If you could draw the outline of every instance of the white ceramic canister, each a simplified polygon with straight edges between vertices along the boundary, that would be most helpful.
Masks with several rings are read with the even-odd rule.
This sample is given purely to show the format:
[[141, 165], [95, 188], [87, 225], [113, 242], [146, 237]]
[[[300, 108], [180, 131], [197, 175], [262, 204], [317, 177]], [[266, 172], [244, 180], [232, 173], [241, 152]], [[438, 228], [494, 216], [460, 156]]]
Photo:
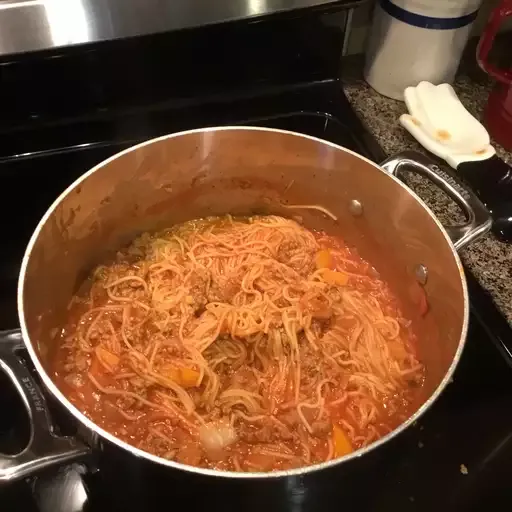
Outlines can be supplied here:
[[416, 85], [423, 80], [436, 84], [452, 82], [458, 67], [460, 59], [482, 0], [377, 0], [366, 53], [365, 80], [379, 93], [392, 98], [402, 100], [405, 88]]

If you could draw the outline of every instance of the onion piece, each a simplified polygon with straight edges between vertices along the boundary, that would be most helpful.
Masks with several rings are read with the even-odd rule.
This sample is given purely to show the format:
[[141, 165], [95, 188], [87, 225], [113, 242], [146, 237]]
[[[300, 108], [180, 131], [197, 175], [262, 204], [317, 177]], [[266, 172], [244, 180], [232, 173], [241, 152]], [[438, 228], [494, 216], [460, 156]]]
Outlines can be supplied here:
[[220, 421], [218, 422], [213, 422], [203, 425], [199, 429], [199, 437], [203, 448], [209, 457], [215, 459], [222, 458], [224, 449], [237, 441], [237, 436], [234, 428], [225, 422]]

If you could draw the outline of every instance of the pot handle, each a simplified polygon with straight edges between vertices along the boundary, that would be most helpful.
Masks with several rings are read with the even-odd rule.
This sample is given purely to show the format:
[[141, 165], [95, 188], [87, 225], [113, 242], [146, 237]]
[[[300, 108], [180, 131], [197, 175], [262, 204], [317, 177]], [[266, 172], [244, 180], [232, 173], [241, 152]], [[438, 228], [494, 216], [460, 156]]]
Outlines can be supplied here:
[[467, 220], [463, 224], [444, 226], [453, 243], [456, 250], [460, 250], [474, 240], [486, 233], [491, 228], [492, 222], [491, 215], [485, 206], [471, 190], [467, 188], [456, 174], [447, 169], [442, 169], [466, 192], [466, 198], [438, 173], [439, 167], [428, 157], [418, 152], [412, 151], [406, 151], [389, 158], [380, 165], [384, 170], [400, 179], [403, 170], [417, 173], [423, 176], [433, 183], [455, 202], [462, 210]]
[[13, 455], [0, 454], [0, 484], [16, 481], [45, 468], [82, 457], [91, 450], [74, 438], [57, 436], [55, 432], [44, 396], [29, 370], [17, 354], [18, 350], [25, 349], [20, 330], [0, 332], [0, 368], [11, 380], [22, 399], [27, 410], [31, 429], [30, 438], [28, 444], [19, 454]]

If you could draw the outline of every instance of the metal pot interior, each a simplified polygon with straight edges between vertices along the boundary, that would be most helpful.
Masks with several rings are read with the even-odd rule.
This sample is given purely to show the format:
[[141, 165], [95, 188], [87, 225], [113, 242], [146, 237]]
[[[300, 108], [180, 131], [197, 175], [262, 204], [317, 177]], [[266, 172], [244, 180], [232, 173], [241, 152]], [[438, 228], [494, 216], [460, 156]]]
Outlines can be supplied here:
[[[82, 177], [60, 196], [41, 221], [27, 249], [20, 278], [19, 297], [20, 318], [30, 338], [25, 340], [46, 370], [52, 353], [55, 333], [65, 321], [68, 302], [92, 267], [138, 234], [209, 215], [267, 213], [301, 218], [305, 226], [340, 235], [380, 272], [400, 299], [404, 312], [412, 321], [419, 340], [419, 354], [427, 369], [423, 394], [418, 401], [418, 408], [440, 391], [439, 387], [451, 369], [464, 340], [467, 320], [467, 299], [461, 264], [445, 233], [429, 211], [406, 187], [367, 160], [343, 148], [306, 136], [274, 130], [247, 128], [218, 128], [187, 132], [150, 141], [123, 152], [102, 163]], [[430, 308], [428, 314], [422, 318], [410, 298], [410, 285], [415, 282], [414, 270], [419, 263], [428, 268], [428, 279], [425, 287]], [[335, 214], [337, 222], [314, 210], [288, 207], [291, 205], [320, 205]], [[354, 215], [353, 200], [362, 204], [362, 215]], [[62, 396], [60, 400], [70, 409], [70, 403]], [[47, 384], [50, 378], [43, 372], [43, 379]]]

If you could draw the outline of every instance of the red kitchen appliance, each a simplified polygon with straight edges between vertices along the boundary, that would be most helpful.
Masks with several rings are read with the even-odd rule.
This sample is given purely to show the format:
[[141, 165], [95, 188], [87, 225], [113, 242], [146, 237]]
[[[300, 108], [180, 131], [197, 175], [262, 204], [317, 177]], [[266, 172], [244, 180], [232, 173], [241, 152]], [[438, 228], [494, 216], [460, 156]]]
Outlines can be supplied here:
[[496, 35], [505, 18], [512, 15], [512, 0], [502, 0], [499, 6], [493, 10], [487, 25], [480, 39], [477, 50], [477, 60], [480, 67], [497, 81], [489, 97], [484, 113], [484, 123], [492, 138], [508, 150], [512, 150], [512, 69], [501, 69], [488, 62], [488, 56]]

